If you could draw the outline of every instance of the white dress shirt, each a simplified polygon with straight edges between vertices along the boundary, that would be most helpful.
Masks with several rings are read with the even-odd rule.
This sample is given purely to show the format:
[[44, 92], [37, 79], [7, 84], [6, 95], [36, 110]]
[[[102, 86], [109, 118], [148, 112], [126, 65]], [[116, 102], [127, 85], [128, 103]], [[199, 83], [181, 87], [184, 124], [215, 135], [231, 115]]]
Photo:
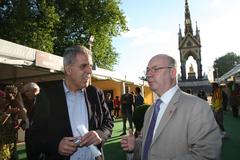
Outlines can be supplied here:
[[[64, 81], [63, 83], [64, 89], [66, 97], [67, 102], [68, 110], [69, 117], [72, 131], [74, 137], [79, 137], [80, 135], [77, 130], [77, 126], [79, 125], [83, 125], [88, 129], [89, 129], [88, 122], [88, 115], [87, 106], [85, 101], [84, 92], [80, 90], [79, 90], [75, 92], [71, 92], [67, 87]], [[71, 155], [70, 160], [95, 160], [95, 159], [91, 153], [91, 152], [88, 147], [81, 147], [83, 148], [78, 148], [76, 152], [75, 153]]]
[[154, 137], [156, 129], [157, 129], [160, 122], [167, 107], [169, 103], [176, 91], [177, 91], [178, 87], [176, 84], [175, 86], [170, 89], [166, 92], [160, 97], [159, 97], [162, 101], [161, 106], [160, 104], [160, 109], [157, 117], [156, 124], [154, 130], [153, 137]]

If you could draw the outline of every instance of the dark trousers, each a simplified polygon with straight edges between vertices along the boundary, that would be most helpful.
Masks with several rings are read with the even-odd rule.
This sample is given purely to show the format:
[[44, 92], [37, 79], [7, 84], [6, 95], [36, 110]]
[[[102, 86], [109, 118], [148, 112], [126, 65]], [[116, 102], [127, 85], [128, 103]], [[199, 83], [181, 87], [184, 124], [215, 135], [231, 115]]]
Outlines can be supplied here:
[[227, 109], [228, 103], [222, 103], [223, 110], [226, 111]]
[[238, 106], [233, 106], [231, 105], [233, 117], [238, 117]]
[[223, 123], [223, 110], [221, 109], [216, 112], [214, 112], [214, 116], [219, 127], [220, 127], [221, 131], [225, 131]]
[[123, 126], [123, 133], [126, 133], [126, 121], [128, 120], [130, 128], [133, 129], [132, 115], [132, 111], [124, 111], [126, 112], [122, 112]]
[[114, 108], [114, 116], [119, 117], [119, 108]]
[[44, 160], [43, 154], [39, 153], [38, 153], [31, 148], [33, 148], [32, 143], [32, 139], [31, 134], [28, 129], [26, 130], [25, 131], [25, 144], [26, 150], [27, 160]]

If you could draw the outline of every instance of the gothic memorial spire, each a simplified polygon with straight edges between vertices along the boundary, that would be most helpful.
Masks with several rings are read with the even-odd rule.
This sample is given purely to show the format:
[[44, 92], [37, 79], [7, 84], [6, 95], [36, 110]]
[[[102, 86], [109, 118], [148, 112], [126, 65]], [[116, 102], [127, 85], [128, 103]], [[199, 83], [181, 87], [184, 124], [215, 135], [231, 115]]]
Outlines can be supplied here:
[[189, 1], [185, 0], [185, 34], [186, 36], [188, 32], [189, 33], [193, 34], [192, 26], [191, 21], [190, 13], [189, 9], [188, 2]]

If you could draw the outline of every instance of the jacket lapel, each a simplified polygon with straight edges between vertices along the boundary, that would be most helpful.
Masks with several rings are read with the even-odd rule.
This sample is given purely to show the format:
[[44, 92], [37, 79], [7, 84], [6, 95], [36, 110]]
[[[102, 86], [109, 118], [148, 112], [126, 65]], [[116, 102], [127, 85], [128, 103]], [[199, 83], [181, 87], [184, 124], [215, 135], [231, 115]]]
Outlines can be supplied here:
[[[143, 144], [146, 144], [145, 143], [146, 138], [148, 131], [148, 129], [150, 125], [151, 120], [154, 108], [155, 102], [149, 109], [149, 110], [145, 113], [149, 115], [145, 115], [146, 123], [147, 126], [146, 127], [147, 129], [144, 131], [143, 136], [143, 141], [144, 139]], [[141, 146], [143, 147], [145, 145]]]
[[180, 93], [180, 89], [178, 89], [172, 98], [172, 99], [169, 103], [164, 113], [159, 125], [158, 124], [158, 128], [156, 130], [155, 134], [153, 138], [152, 143], [153, 144], [161, 133], [166, 125], [167, 125], [168, 122], [172, 117], [177, 107], [176, 104], [177, 103], [181, 92]]
[[61, 123], [63, 128], [65, 128], [65, 132], [66, 136], [72, 136], [73, 134], [72, 132], [70, 120], [68, 112], [68, 107], [65, 93], [63, 85], [63, 81], [59, 82], [57, 87], [54, 90], [55, 94], [53, 95], [57, 94], [58, 100], [53, 102], [57, 103], [56, 104], [56, 110], [58, 115], [59, 113], [59, 117], [63, 117], [61, 118], [63, 119], [59, 120], [59, 123]]
[[87, 93], [86, 88], [82, 91], [84, 91], [84, 95], [87, 108], [88, 113], [88, 117], [89, 127], [90, 129], [91, 123], [90, 125], [91, 121], [92, 113], [91, 103], [90, 103], [88, 98], [88, 94], [89, 94], [91, 93]]

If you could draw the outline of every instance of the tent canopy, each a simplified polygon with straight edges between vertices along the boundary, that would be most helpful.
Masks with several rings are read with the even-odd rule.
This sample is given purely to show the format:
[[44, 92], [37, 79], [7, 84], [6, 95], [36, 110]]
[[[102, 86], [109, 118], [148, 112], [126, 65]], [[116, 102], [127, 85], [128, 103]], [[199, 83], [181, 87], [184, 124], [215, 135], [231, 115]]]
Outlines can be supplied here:
[[[59, 56], [41, 51], [14, 43], [4, 40], [0, 39], [0, 80], [0, 84], [14, 83], [34, 81], [39, 82], [48, 81], [59, 80], [64, 78], [63, 69], [63, 58]], [[138, 85], [143, 83], [140, 80], [136, 82], [131, 80], [128, 80], [126, 76], [119, 73], [100, 68], [97, 67], [96, 70], [93, 70], [93, 77], [99, 80], [111, 80], [119, 82], [123, 82], [136, 84]]]
[[[4, 84], [9, 83], [14, 83], [32, 81], [47, 81], [61, 79], [63, 76], [61, 69], [57, 63], [61, 65], [60, 61], [62, 62], [60, 57], [50, 54], [34, 49], [20, 45], [7, 41], [0, 39], [0, 75], [1, 73], [0, 79], [0, 83]], [[57, 67], [52, 67], [55, 66]]]
[[226, 73], [220, 77], [217, 81], [219, 83], [234, 75], [238, 73], [239, 71], [240, 73], [240, 64], [237, 65]]

